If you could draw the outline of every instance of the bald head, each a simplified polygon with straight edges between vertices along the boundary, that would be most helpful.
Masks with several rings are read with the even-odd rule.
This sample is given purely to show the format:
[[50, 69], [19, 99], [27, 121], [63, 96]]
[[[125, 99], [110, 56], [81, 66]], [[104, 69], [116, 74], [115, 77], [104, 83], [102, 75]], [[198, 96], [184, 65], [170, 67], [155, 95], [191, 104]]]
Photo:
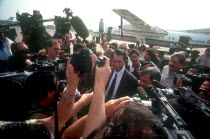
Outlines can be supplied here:
[[126, 43], [121, 43], [118, 47], [118, 49], [123, 50], [125, 52], [127, 52], [129, 48], [128, 44]]

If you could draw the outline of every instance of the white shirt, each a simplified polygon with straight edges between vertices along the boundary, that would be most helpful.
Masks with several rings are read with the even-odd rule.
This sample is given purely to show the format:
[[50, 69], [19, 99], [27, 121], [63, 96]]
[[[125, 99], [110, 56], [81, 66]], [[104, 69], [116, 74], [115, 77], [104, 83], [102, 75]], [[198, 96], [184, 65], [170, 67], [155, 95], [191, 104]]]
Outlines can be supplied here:
[[210, 68], [210, 56], [207, 56], [205, 54], [201, 55], [196, 61], [200, 64], [198, 65], [204, 66]]
[[114, 71], [114, 73], [113, 73], [109, 83], [106, 91], [105, 92], [105, 96], [107, 96], [109, 90], [113, 80], [115, 76], [115, 74], [117, 74], [116, 85], [115, 83], [114, 91], [112, 95], [111, 99], [115, 99], [118, 88], [123, 75], [125, 69], [125, 65], [119, 72]]
[[167, 65], [163, 68], [161, 76], [161, 83], [165, 86], [171, 88], [175, 88], [175, 85], [173, 83], [174, 77], [175, 77], [179, 78], [184, 76], [184, 75], [176, 73], [177, 72], [171, 73], [173, 74], [169, 76], [169, 65]]

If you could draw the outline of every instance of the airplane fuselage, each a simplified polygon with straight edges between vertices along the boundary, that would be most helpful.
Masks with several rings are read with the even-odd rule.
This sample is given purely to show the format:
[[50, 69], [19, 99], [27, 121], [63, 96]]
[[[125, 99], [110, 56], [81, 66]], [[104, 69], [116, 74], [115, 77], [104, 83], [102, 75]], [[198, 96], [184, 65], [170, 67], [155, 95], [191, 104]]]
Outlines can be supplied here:
[[[184, 37], [189, 38], [188, 45], [192, 45], [194, 47], [210, 47], [210, 34], [194, 33], [190, 33], [178, 31], [173, 31], [167, 30], [167, 32], [168, 34], [164, 36], [151, 36], [148, 34], [143, 35], [138, 33], [140, 31], [123, 30], [123, 32], [121, 35], [121, 31], [117, 28], [112, 28], [111, 33], [111, 39], [116, 40], [118, 40], [132, 42], [136, 43], [137, 42], [142, 38], [145, 39], [145, 43], [152, 46], [169, 46], [171, 42], [175, 43], [179, 43], [180, 41], [180, 37]], [[107, 34], [106, 32], [105, 34]]]

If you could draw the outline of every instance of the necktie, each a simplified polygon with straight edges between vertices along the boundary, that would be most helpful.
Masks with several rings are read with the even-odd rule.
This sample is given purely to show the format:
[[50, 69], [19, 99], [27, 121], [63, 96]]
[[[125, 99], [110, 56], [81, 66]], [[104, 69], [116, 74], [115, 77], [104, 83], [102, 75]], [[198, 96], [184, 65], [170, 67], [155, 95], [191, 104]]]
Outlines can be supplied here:
[[117, 73], [115, 73], [115, 76], [109, 89], [108, 93], [106, 97], [106, 101], [110, 100], [113, 94], [116, 82], [117, 77]]

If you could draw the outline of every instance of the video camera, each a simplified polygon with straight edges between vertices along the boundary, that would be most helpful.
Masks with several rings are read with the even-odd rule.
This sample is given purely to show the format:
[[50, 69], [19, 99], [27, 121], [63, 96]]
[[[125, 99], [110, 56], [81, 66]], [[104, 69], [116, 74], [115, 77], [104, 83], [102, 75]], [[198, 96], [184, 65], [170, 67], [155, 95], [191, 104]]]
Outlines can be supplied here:
[[[17, 21], [21, 22], [20, 23], [20, 26], [23, 34], [24, 36], [30, 32], [31, 31], [39, 30], [40, 32], [44, 33], [45, 30], [43, 30], [43, 20], [42, 16], [40, 12], [36, 10], [34, 10], [33, 13], [33, 15], [31, 15], [28, 13], [22, 13], [21, 15], [18, 13], [16, 13], [16, 17]], [[34, 26], [35, 27], [31, 27], [32, 23]]]
[[[92, 64], [91, 55], [95, 53], [92, 52], [92, 50], [85, 48], [81, 50], [80, 53], [76, 54], [78, 53], [74, 53], [72, 56], [71, 63], [74, 67], [77, 70], [83, 73], [84, 72], [91, 73], [92, 71]], [[103, 66], [105, 62], [105, 58], [100, 57], [98, 58], [97, 59], [97, 63], [96, 63], [99, 67]]]
[[[165, 95], [165, 91], [167, 91], [167, 89], [161, 89], [159, 88], [155, 89], [151, 86], [148, 86], [145, 90], [150, 98], [152, 102], [152, 106], [151, 109], [163, 125], [165, 130], [168, 135], [169, 138], [181, 138], [192, 139], [194, 138], [192, 134], [187, 130], [187, 126], [185, 122], [184, 121], [175, 110], [167, 100], [166, 96]], [[170, 92], [169, 94], [171, 94], [171, 89]]]
[[[191, 86], [193, 91], [194, 92], [198, 92], [199, 88], [206, 79], [208, 76], [208, 74], [206, 74], [209, 69], [208, 69], [204, 67], [200, 66], [198, 67], [200, 74], [196, 75], [197, 74], [185, 73], [181, 71], [178, 71], [177, 73], [186, 75], [184, 76], [186, 77], [181, 77], [182, 83], [182, 85], [186, 87], [187, 86]], [[174, 77], [173, 83], [176, 84], [178, 78], [176, 77]]]
[[55, 16], [54, 21], [55, 26], [56, 30], [54, 36], [54, 37], [58, 37], [61, 38], [63, 34], [64, 34], [68, 33], [71, 25], [70, 20], [71, 19], [61, 17], [59, 16]]
[[[86, 48], [83, 49], [79, 52], [81, 53], [75, 53], [73, 54], [71, 59], [71, 63], [74, 67], [76, 71], [80, 71], [80, 72], [79, 76], [81, 80], [82, 79], [80, 83], [81, 86], [85, 86], [86, 89], [89, 90], [94, 87], [95, 73], [95, 66], [92, 71], [92, 60], [91, 55], [94, 54], [90, 49]], [[97, 60], [96, 65], [98, 65], [100, 67], [104, 66], [105, 62], [105, 58], [101, 57], [100, 56]]]

